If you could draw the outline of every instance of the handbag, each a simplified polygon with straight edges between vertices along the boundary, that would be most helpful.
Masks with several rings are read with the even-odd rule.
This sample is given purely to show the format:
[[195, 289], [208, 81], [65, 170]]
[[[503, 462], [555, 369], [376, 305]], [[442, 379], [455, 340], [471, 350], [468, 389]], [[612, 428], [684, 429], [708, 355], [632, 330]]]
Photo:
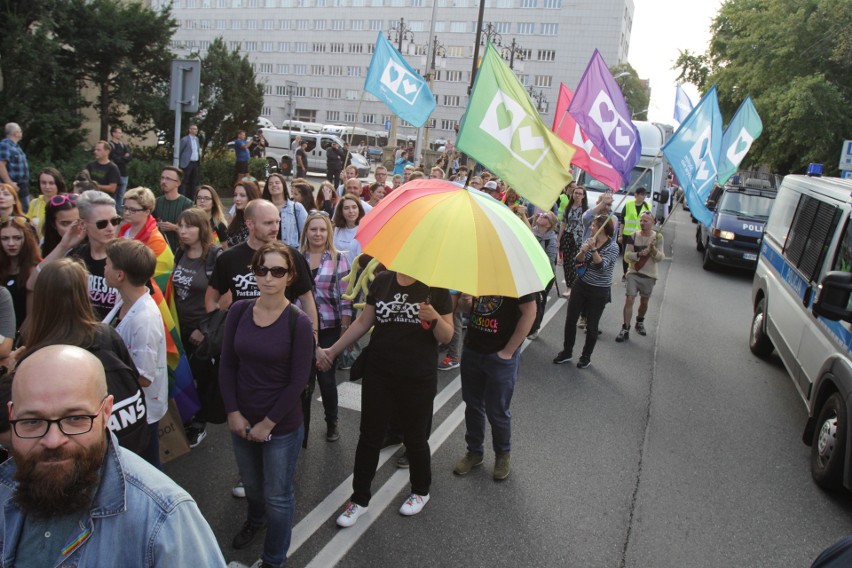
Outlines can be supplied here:
[[217, 359], [221, 354], [225, 323], [227, 317], [228, 311], [219, 309], [208, 313], [201, 317], [198, 322], [198, 328], [204, 335], [204, 340], [198, 347], [196, 352], [200, 357], [212, 359]]

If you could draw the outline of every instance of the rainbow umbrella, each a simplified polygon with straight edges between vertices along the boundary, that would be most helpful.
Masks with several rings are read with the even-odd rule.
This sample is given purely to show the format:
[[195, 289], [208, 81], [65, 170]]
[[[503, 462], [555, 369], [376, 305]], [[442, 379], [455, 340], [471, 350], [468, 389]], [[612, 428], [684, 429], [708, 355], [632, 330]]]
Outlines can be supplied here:
[[361, 220], [356, 236], [365, 253], [376, 258], [388, 268], [408, 275], [430, 286], [453, 289], [478, 296], [493, 295], [516, 297], [543, 290], [554, 274], [546, 254], [528, 227], [504, 204], [477, 190], [463, 188], [444, 180], [415, 180], [402, 186], [386, 197]]

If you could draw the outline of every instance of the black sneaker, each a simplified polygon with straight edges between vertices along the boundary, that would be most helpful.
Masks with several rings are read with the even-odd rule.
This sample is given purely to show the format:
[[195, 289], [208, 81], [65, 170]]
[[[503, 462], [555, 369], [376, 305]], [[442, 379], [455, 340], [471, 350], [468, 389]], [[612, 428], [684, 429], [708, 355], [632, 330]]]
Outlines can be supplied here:
[[249, 521], [246, 521], [241, 529], [234, 538], [232, 543], [232, 547], [237, 550], [245, 548], [253, 541], [257, 534], [264, 527], [260, 526], [252, 526]]
[[577, 364], [577, 367], [583, 369], [588, 368], [591, 364], [590, 358], [585, 356], [581, 356]]
[[645, 336], [647, 333], [643, 321], [637, 321], [635, 325], [635, 331], [640, 335]]
[[340, 436], [338, 428], [336, 423], [329, 422], [327, 428], [327, 433], [326, 438], [328, 442], [334, 442], [338, 440]]
[[406, 451], [402, 456], [397, 459], [396, 463], [396, 467], [402, 469], [408, 469], [410, 465], [408, 457]]
[[560, 351], [557, 355], [553, 360], [553, 364], [560, 364], [567, 363], [572, 361], [572, 355], [564, 351]]
[[194, 448], [200, 444], [207, 436], [206, 429], [190, 426], [185, 430], [189, 447]]

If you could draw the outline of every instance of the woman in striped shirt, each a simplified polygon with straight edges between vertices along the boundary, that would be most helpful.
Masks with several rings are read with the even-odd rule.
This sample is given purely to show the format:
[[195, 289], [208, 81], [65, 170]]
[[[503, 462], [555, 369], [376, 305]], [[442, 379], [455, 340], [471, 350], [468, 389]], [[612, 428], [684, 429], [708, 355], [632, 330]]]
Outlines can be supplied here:
[[564, 258], [564, 262], [576, 261], [578, 278], [573, 287], [569, 300], [566, 318], [562, 351], [552, 361], [557, 364], [572, 362], [572, 353], [576, 337], [577, 323], [581, 313], [585, 313], [587, 318], [587, 326], [585, 343], [577, 367], [586, 369], [591, 363], [591, 356], [598, 338], [598, 325], [606, 304], [611, 301], [611, 289], [613, 270], [618, 258], [618, 246], [613, 238], [614, 225], [607, 215], [600, 215], [593, 220], [591, 229], [592, 237], [582, 245], [574, 259]]

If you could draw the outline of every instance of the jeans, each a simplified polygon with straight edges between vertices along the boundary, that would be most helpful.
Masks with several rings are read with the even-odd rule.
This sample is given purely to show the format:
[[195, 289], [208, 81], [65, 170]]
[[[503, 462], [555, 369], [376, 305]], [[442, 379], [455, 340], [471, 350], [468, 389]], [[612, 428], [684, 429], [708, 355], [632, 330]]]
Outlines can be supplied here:
[[123, 207], [123, 201], [124, 195], [128, 186], [129, 176], [121, 176], [115, 192], [114, 197], [116, 204], [116, 211], [121, 214]]
[[[336, 377], [337, 360], [335, 359], [329, 371], [317, 371], [317, 381], [319, 385], [325, 414], [325, 421], [328, 423], [337, 423], [338, 419], [338, 395]], [[333, 345], [340, 337], [341, 327], [322, 329], [319, 332], [318, 342], [320, 347], [327, 348]]]
[[285, 435], [275, 436], [269, 441], [261, 443], [249, 441], [232, 434], [233, 448], [241, 479], [244, 485], [248, 507], [248, 521], [253, 527], [267, 526], [262, 557], [263, 562], [281, 567], [285, 562], [291, 539], [292, 522], [295, 509], [295, 501], [293, 487], [294, 474], [304, 432], [304, 427], [300, 425], [298, 429]]
[[437, 389], [437, 373], [425, 377], [393, 376], [383, 376], [368, 367], [362, 390], [362, 408], [359, 440], [357, 445], [354, 469], [352, 502], [365, 507], [369, 505], [372, 481], [375, 475], [383, 439], [394, 411], [400, 409], [398, 416], [410, 465], [411, 491], [419, 495], [428, 495], [431, 483], [431, 454], [428, 441], [434, 399]]
[[461, 367], [461, 381], [462, 397], [466, 405], [465, 412], [466, 440], [468, 452], [482, 455], [484, 451], [485, 421], [486, 415], [492, 431], [492, 445], [496, 454], [505, 454], [511, 451], [511, 414], [510, 405], [517, 379], [520, 359], [520, 350], [516, 350], [511, 360], [503, 360], [495, 353], [483, 354], [465, 347]]
[[194, 201], [195, 192], [198, 185], [199, 175], [199, 161], [190, 161], [183, 170], [184, 174], [182, 183], [179, 189], [181, 194]]
[[582, 352], [583, 356], [590, 358], [593, 352], [598, 336], [598, 325], [606, 304], [610, 298], [610, 288], [591, 286], [578, 279], [573, 288], [569, 299], [564, 331], [563, 350], [567, 353], [572, 354], [577, 332], [577, 322], [582, 312], [585, 314], [587, 324], [585, 342]]
[[454, 331], [453, 336], [448, 346], [447, 356], [454, 359], [459, 360], [462, 354], [463, 328], [463, 313], [458, 309], [453, 312], [453, 319]]
[[28, 185], [23, 183], [22, 184], [19, 180], [18, 185], [19, 189], [18, 193], [18, 197], [21, 205], [22, 210], [25, 214], [28, 211], [30, 202], [30, 194]]

